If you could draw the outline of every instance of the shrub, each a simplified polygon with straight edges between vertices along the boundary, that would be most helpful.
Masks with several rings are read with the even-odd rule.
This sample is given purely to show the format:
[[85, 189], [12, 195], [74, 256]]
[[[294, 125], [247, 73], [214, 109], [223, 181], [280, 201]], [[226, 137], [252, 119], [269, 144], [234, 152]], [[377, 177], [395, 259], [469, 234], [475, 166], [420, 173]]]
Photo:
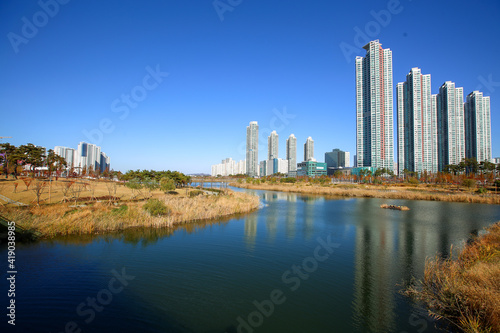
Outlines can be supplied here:
[[408, 180], [408, 184], [409, 183], [413, 185], [418, 185], [419, 183], [418, 179], [414, 177], [410, 177]]
[[112, 209], [111, 213], [117, 215], [123, 215], [127, 212], [128, 208], [129, 207], [125, 204], [124, 204], [120, 206], [120, 207]]
[[168, 191], [172, 191], [176, 189], [175, 182], [174, 180], [168, 177], [162, 177], [160, 181], [160, 188], [163, 192], [167, 193]]
[[198, 190], [194, 190], [190, 192], [189, 191], [189, 196], [191, 197], [195, 197], [201, 195], [205, 194], [204, 193], [204, 191]]
[[165, 205], [165, 203], [157, 199], [149, 199], [143, 207], [144, 210], [148, 212], [151, 216], [157, 216], [168, 215], [171, 211], [169, 207]]
[[140, 179], [136, 178], [135, 178], [125, 183], [125, 185], [126, 187], [134, 190], [139, 190], [143, 188], [143, 186], [141, 183]]
[[489, 192], [488, 191], [486, 188], [482, 187], [478, 189], [477, 192], [477, 193], [481, 194], [485, 194]]
[[280, 181], [282, 183], [294, 183], [296, 182], [296, 178], [292, 177], [288, 177], [284, 178], [281, 178]]
[[462, 182], [462, 186], [469, 188], [470, 188], [474, 187], [476, 182], [474, 181], [476, 180], [471, 179], [467, 178], [469, 179], [464, 179]]

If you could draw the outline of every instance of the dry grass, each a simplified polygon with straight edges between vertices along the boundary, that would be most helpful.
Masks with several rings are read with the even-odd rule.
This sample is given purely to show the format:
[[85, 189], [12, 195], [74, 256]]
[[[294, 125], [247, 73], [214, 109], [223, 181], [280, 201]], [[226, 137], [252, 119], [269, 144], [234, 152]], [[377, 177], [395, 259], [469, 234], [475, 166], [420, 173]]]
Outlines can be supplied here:
[[[132, 199], [132, 190], [119, 183], [102, 180], [76, 179], [65, 179], [61, 178], [57, 181], [53, 180], [49, 186], [48, 181], [43, 193], [40, 197], [40, 204], [51, 203], [57, 203], [74, 196], [85, 197], [100, 197], [112, 195], [118, 197], [123, 200], [128, 200]], [[22, 179], [17, 180], [11, 179], [8, 180], [0, 179], [0, 193], [12, 200], [27, 204], [31, 204], [36, 203], [36, 196], [33, 190], [36, 182], [28, 179], [31, 183], [28, 190]], [[153, 192], [153, 196], [160, 196], [164, 193], [158, 190]], [[145, 191], [143, 191], [143, 197], [147, 196]], [[16, 190], [15, 183], [19, 183]]]
[[456, 260], [437, 258], [433, 260], [427, 260], [424, 277], [417, 287], [410, 287], [405, 293], [427, 304], [432, 314], [438, 318], [444, 318], [465, 332], [483, 333], [490, 332], [500, 332], [500, 221], [489, 228], [487, 234], [476, 239], [465, 247]]
[[146, 202], [128, 202], [120, 206], [110, 205], [106, 202], [95, 202], [82, 207], [72, 207], [73, 203], [61, 203], [50, 205], [35, 206], [19, 208], [15, 207], [0, 207], [0, 213], [9, 219], [17, 222], [19, 226], [38, 232], [44, 237], [53, 237], [57, 235], [80, 234], [94, 234], [121, 230], [134, 227], [170, 227], [177, 224], [194, 221], [218, 218], [235, 214], [248, 212], [255, 209], [260, 205], [258, 197], [245, 194], [231, 192], [227, 195], [220, 196], [212, 195], [207, 195], [190, 198], [186, 196], [162, 195], [158, 197], [172, 210], [168, 216], [156, 217], [151, 216], [141, 208]]
[[436, 186], [434, 187], [420, 186], [416, 187], [390, 186], [384, 186], [357, 184], [324, 185], [300, 184], [261, 184], [257, 185], [251, 184], [242, 184], [232, 183], [229, 185], [242, 188], [266, 190], [307, 194], [329, 195], [333, 196], [348, 197], [382, 198], [391, 199], [423, 200], [436, 201], [497, 204], [500, 204], [500, 195], [484, 195], [467, 192], [461, 192], [453, 191]]

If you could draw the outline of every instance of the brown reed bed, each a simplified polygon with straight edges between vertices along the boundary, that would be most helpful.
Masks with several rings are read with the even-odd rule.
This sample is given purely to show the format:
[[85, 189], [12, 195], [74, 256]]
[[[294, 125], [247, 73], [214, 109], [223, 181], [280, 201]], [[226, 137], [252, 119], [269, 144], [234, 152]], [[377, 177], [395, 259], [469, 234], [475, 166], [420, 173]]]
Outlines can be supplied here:
[[47, 205], [24, 207], [2, 207], [0, 213], [4, 216], [18, 225], [39, 234], [43, 237], [50, 238], [58, 235], [81, 234], [96, 234], [117, 231], [135, 227], [171, 227], [178, 224], [202, 220], [208, 220], [252, 211], [260, 206], [258, 197], [242, 193], [231, 192], [227, 195], [202, 195], [194, 197], [165, 195], [159, 198], [169, 209], [169, 214], [162, 216], [152, 216], [141, 208], [147, 202], [121, 202], [121, 206], [111, 205], [106, 202], [96, 202], [82, 206], [75, 207], [73, 203], [62, 203]]
[[248, 184], [230, 183], [231, 186], [250, 189], [266, 190], [307, 194], [330, 195], [330, 196], [349, 197], [377, 198], [392, 199], [420, 200], [473, 203], [500, 204], [500, 195], [490, 194], [480, 194], [463, 191], [452, 191], [436, 187], [411, 187], [413, 188], [391, 186], [387, 187], [371, 185], [343, 184], [338, 185], [288, 184]]
[[477, 238], [465, 246], [456, 259], [443, 259], [438, 257], [426, 261], [424, 277], [416, 286], [409, 287], [404, 293], [426, 304], [431, 314], [436, 318], [446, 320], [464, 332], [469, 333], [487, 333], [500, 332], [500, 221], [487, 229], [487, 234]]

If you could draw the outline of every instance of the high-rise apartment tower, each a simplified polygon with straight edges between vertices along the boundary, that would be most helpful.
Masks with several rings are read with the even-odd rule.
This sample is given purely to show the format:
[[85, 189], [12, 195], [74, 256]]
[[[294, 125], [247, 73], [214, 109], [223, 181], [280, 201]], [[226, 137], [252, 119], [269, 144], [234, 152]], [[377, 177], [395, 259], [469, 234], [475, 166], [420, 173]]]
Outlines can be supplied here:
[[356, 145], [357, 167], [369, 167], [394, 169], [393, 116], [393, 85], [392, 62], [392, 51], [388, 49], [383, 49], [379, 41], [375, 39], [364, 46], [366, 53], [365, 57], [356, 57], [356, 134], [357, 140]]
[[247, 163], [246, 167], [247, 175], [253, 177], [259, 176], [258, 151], [258, 124], [256, 121], [252, 121], [247, 127], [246, 148], [246, 163]]

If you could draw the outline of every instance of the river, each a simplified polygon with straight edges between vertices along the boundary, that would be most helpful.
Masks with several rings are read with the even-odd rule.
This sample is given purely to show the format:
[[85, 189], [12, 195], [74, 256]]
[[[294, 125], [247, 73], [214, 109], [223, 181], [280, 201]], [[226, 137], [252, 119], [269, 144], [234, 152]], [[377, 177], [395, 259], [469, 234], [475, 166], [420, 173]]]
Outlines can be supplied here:
[[[63, 237], [30, 244], [16, 244], [16, 330], [12, 330], [4, 313], [1, 327], [18, 332], [297, 332], [438, 332], [434, 322], [421, 307], [398, 293], [413, 277], [422, 278], [426, 257], [433, 257], [438, 253], [448, 257], [452, 243], [457, 250], [466, 242], [470, 234], [479, 234], [484, 227], [500, 220], [500, 206], [492, 205], [380, 199], [343, 199], [285, 193], [245, 190], [260, 196], [263, 207], [248, 215], [217, 221], [195, 223], [172, 229], [136, 229], [117, 234]], [[396, 211], [379, 208], [382, 203], [408, 206], [411, 211]], [[5, 268], [0, 286], [4, 296], [9, 288]], [[4, 245], [0, 252], [3, 263], [7, 263], [7, 250]]]

